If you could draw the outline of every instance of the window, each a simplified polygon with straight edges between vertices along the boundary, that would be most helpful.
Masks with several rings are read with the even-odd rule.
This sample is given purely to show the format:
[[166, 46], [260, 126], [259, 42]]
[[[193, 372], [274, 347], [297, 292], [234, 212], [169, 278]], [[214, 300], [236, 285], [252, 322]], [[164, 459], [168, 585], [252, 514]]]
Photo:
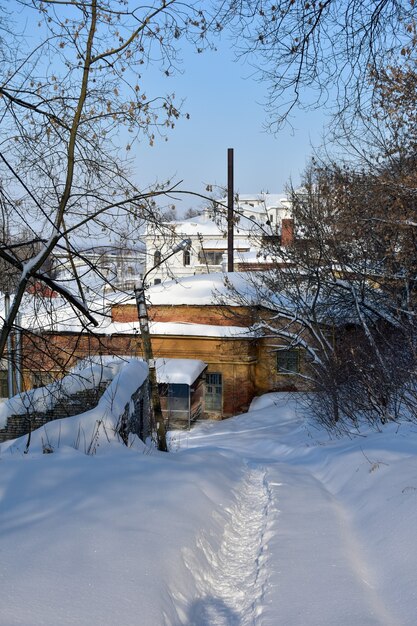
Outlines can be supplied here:
[[222, 261], [223, 255], [227, 250], [221, 250], [217, 251], [211, 250], [201, 250], [199, 257], [199, 261], [204, 264], [211, 265], [221, 265]]
[[157, 278], [155, 279], [154, 280], [154, 285], [162, 284], [161, 283], [161, 279]]
[[185, 266], [189, 266], [191, 257], [190, 252], [189, 250], [185, 250], [183, 254], [183, 265]]
[[189, 408], [189, 403], [190, 387], [186, 384], [166, 383], [162, 383], [158, 385], [162, 408], [171, 412], [184, 411], [188, 412]]
[[222, 373], [206, 373], [205, 400], [205, 407], [206, 411], [213, 411], [222, 412]]
[[280, 350], [277, 352], [276, 363], [278, 373], [283, 374], [294, 374], [300, 372], [300, 357], [299, 350], [295, 349], [288, 349], [286, 350]]
[[0, 370], [0, 397], [3, 398], [8, 398], [8, 375], [7, 370]]
[[161, 263], [161, 252], [158, 250], [156, 250], [154, 254], [154, 265], [157, 265]]
[[53, 373], [46, 371], [33, 371], [31, 374], [32, 382], [32, 386], [35, 390], [35, 388], [43, 387], [53, 382], [54, 381], [54, 377]]

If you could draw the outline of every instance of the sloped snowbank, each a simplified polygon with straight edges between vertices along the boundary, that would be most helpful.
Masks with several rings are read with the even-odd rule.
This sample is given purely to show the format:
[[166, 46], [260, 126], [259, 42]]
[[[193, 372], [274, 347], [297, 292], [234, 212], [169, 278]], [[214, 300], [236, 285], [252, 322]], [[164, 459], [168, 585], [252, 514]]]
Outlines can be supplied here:
[[4, 427], [9, 416], [14, 414], [18, 415], [25, 414], [27, 410], [40, 412], [52, 409], [60, 399], [86, 389], [91, 389], [103, 382], [110, 382], [129, 359], [119, 359], [105, 356], [98, 358], [91, 358], [87, 365], [87, 359], [77, 366], [66, 376], [59, 380], [42, 387], [26, 391], [4, 401], [0, 406], [0, 428]]
[[[66, 446], [73, 447], [87, 453], [96, 452], [111, 442], [119, 440], [116, 431], [118, 421], [131, 397], [147, 378], [148, 372], [148, 365], [140, 359], [133, 358], [120, 360], [108, 358], [105, 365], [95, 364], [75, 372], [72, 376], [66, 377], [64, 389], [73, 392], [83, 387], [84, 382], [93, 385], [90, 381], [97, 383], [106, 379], [112, 381], [101, 397], [96, 407], [86, 412], [70, 418], [65, 418], [52, 421], [31, 433], [30, 450], [31, 454], [43, 451], [47, 448], [53, 450]], [[3, 443], [2, 450], [8, 448], [12, 451], [25, 451], [28, 437], [26, 435], [14, 441]], [[48, 389], [41, 388], [27, 393], [34, 394], [41, 407], [41, 400], [48, 402]], [[36, 396], [39, 391], [44, 392], [40, 397]], [[142, 446], [141, 441], [136, 444]], [[87, 378], [92, 373], [91, 379]]]

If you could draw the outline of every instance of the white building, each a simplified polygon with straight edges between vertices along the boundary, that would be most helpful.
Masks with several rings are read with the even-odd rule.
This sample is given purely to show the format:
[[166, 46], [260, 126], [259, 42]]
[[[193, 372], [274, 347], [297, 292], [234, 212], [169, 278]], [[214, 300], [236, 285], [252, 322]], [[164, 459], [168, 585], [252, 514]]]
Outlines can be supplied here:
[[[220, 271], [226, 269], [227, 241], [227, 200], [222, 200], [203, 210], [201, 215], [185, 220], [166, 223], [163, 231], [155, 231], [153, 226], [148, 228], [145, 239], [146, 247], [146, 272], [152, 271], [147, 282], [157, 284], [167, 279]], [[254, 266], [271, 261], [262, 255], [262, 237], [281, 236], [282, 220], [291, 220], [291, 204], [283, 195], [262, 193], [258, 195], [239, 195], [233, 211], [235, 215], [234, 232], [234, 263], [238, 266]], [[191, 239], [191, 246], [189, 250], [181, 251], [170, 257], [167, 263], [163, 263], [154, 269], [163, 259], [170, 255], [170, 250], [183, 239]]]
[[111, 245], [94, 245], [90, 247], [86, 245], [77, 249], [77, 253], [71, 256], [64, 250], [56, 250], [51, 260], [52, 264], [51, 271], [52, 276], [67, 288], [78, 294], [79, 286], [75, 277], [75, 271], [86, 296], [91, 296], [114, 291], [133, 291], [135, 285], [140, 283], [144, 270], [145, 246], [139, 241], [135, 247]]
[[262, 193], [258, 195], [253, 195], [239, 194], [235, 209], [237, 213], [254, 220], [258, 220], [262, 223], [268, 221], [274, 233], [280, 231], [283, 219], [291, 219], [292, 215], [291, 208], [291, 202], [282, 194], [274, 194]]

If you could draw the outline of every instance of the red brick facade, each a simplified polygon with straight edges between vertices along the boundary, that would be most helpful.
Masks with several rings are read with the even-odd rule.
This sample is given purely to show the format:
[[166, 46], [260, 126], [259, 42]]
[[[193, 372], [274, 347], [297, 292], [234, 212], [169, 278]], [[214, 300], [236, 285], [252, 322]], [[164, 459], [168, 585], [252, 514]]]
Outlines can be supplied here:
[[[195, 305], [156, 305], [149, 307], [148, 313], [150, 321], [161, 322], [171, 322], [194, 323], [219, 326], [235, 326], [246, 327], [250, 325], [253, 320], [253, 313], [246, 307], [229, 307], [218, 305], [209, 306]], [[136, 304], [125, 304], [112, 306], [112, 321], [117, 322], [138, 322], [138, 317]]]
[[[208, 364], [207, 373], [221, 375], [222, 387], [222, 409], [209, 414], [210, 417], [225, 417], [245, 412], [254, 396], [270, 391], [294, 389], [297, 377], [277, 373], [276, 358], [276, 349], [280, 344], [280, 340], [248, 337], [212, 337], [205, 335], [203, 328], [201, 336], [195, 336], [152, 334], [152, 346], [155, 357], [199, 359]], [[25, 336], [23, 348], [24, 359], [23, 366], [27, 373], [67, 370], [78, 360], [90, 355], [108, 354], [119, 355], [143, 356], [142, 345], [140, 334], [90, 335], [86, 333], [48, 333], [43, 335]], [[180, 306], [156, 306], [150, 308], [150, 317], [158, 321], [180, 322], [215, 325], [221, 327], [228, 325], [237, 326], [240, 317], [242, 327], [244, 319], [248, 320], [252, 312], [241, 307], [236, 309], [236, 315], [220, 307]], [[136, 305], [118, 305], [113, 308], [113, 321], [137, 321]], [[27, 386], [31, 386], [30, 381], [26, 375]]]

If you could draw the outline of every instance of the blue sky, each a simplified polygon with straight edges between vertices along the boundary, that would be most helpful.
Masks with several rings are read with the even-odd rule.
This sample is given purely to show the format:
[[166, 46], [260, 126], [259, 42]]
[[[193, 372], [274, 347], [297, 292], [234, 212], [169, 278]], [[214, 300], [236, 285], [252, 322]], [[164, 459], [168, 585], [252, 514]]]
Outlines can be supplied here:
[[[267, 95], [267, 85], [256, 81], [253, 76], [255, 70], [247, 64], [235, 62], [231, 43], [225, 34], [218, 42], [218, 50], [198, 54], [187, 44], [181, 50], [183, 72], [168, 78], [161, 74], [154, 63], [143, 74], [144, 79], [140, 89], [150, 97], [175, 92], [178, 104], [184, 99], [183, 110], [190, 114], [190, 120], [181, 119], [170, 133], [168, 143], [159, 138], [151, 148], [145, 141], [134, 143], [128, 156], [134, 156], [134, 179], [141, 188], [166, 179], [182, 181], [181, 188], [204, 194], [207, 184], [225, 186], [227, 181], [227, 148], [235, 148], [235, 190], [241, 193], [283, 192], [290, 178], [296, 186], [314, 145], [320, 143], [325, 118], [322, 111], [299, 112], [291, 119], [294, 129], [286, 128], [275, 136], [264, 130], [267, 117], [263, 104]], [[197, 199], [185, 198], [182, 203], [184, 210], [191, 206], [200, 206]], [[22, 16], [16, 12], [15, 18], [18, 23]]]
[[[159, 139], [152, 148], [143, 143], [135, 146], [135, 176], [138, 183], [142, 185], [167, 178], [184, 181], [182, 188], [203, 193], [206, 184], [225, 185], [227, 178], [227, 148], [234, 148], [235, 164], [235, 190], [241, 193], [282, 192], [290, 178], [296, 184], [309, 156], [312, 152], [311, 144], [319, 144], [325, 119], [322, 111], [298, 112], [292, 119], [294, 130], [287, 128], [274, 137], [263, 128], [267, 118], [262, 102], [266, 99], [267, 85], [258, 83], [251, 75], [254, 71], [249, 65], [233, 61], [233, 53], [227, 41], [222, 41], [217, 52], [207, 52], [199, 54], [189, 51], [184, 54], [183, 73], [170, 78], [160, 78], [154, 68], [149, 73], [143, 86], [149, 97], [152, 88], [158, 93], [175, 91], [177, 100], [185, 99], [184, 108], [190, 115], [190, 120], [180, 120], [169, 136], [168, 142]], [[185, 199], [184, 208], [195, 205], [197, 201]]]

